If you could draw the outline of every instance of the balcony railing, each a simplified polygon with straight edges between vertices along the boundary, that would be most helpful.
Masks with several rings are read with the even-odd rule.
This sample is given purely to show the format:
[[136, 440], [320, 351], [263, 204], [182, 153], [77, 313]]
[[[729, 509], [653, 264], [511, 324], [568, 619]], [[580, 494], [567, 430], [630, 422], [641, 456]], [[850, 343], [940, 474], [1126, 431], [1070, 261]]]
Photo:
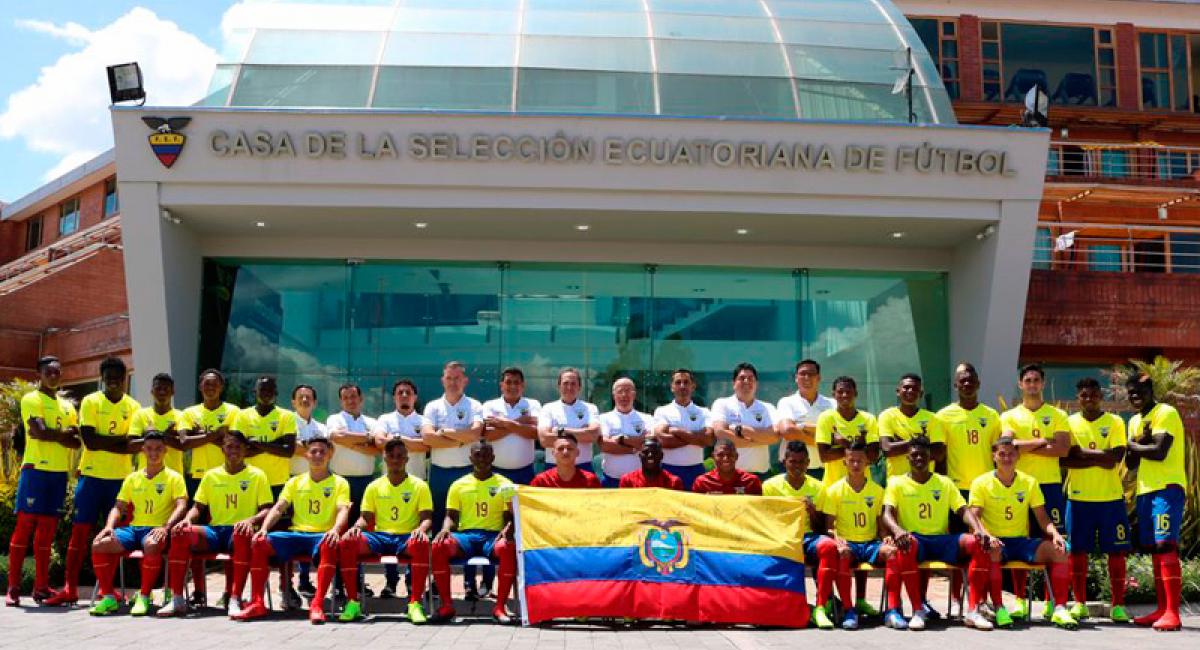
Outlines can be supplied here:
[[1146, 143], [1129, 144], [1078, 142], [1052, 142], [1049, 150], [1046, 175], [1049, 180], [1142, 184], [1149, 183], [1175, 186], [1200, 187], [1200, 147], [1169, 147]]
[[1034, 246], [1033, 265], [1034, 269], [1095, 271], [1122, 273], [1177, 273], [1200, 274], [1200, 227], [1128, 225], [1060, 222], [1050, 223], [1039, 223]]
[[80, 231], [41, 249], [32, 251], [0, 267], [0, 296], [23, 286], [42, 276], [69, 265], [88, 256], [95, 251], [111, 246], [120, 247], [121, 239], [120, 216], [114, 216], [84, 230]]

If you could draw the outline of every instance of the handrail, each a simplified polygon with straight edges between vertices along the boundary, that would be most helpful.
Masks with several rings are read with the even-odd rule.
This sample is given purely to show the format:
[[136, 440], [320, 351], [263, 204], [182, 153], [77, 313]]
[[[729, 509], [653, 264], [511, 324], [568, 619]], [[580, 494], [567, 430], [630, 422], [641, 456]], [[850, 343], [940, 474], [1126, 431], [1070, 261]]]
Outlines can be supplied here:
[[1187, 184], [1200, 182], [1200, 147], [1162, 145], [1154, 142], [1120, 143], [1073, 141], [1056, 141], [1049, 144], [1046, 174], [1048, 178], [1110, 179], [1116, 181], [1152, 181]]
[[121, 239], [120, 216], [116, 215], [105, 219], [95, 225], [66, 237], [40, 249], [36, 249], [0, 267], [0, 282], [4, 282], [27, 272], [41, 268], [50, 263], [70, 257], [74, 253], [99, 243], [119, 243]]
[[1111, 272], [1200, 273], [1200, 227], [1139, 225], [1068, 222], [1040, 222], [1038, 235], [1033, 246], [1033, 265], [1034, 269], [1071, 270], [1083, 270]]

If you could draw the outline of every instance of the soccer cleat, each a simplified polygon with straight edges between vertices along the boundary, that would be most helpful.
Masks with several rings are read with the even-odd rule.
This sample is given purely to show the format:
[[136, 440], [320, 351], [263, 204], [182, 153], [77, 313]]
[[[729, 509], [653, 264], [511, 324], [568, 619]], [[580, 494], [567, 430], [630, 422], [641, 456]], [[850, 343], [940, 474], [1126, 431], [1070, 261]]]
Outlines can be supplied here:
[[812, 613], [812, 620], [815, 626], [819, 629], [829, 630], [834, 629], [835, 626], [833, 622], [829, 617], [827, 610], [824, 606], [818, 606], [813, 608]]
[[19, 588], [9, 588], [6, 593], [5, 603], [7, 607], [16, 607], [20, 605], [20, 596], [21, 596]]
[[977, 610], [973, 610], [966, 613], [963, 618], [964, 624], [967, 627], [979, 630], [988, 631], [993, 629], [993, 624]]
[[926, 621], [937, 621], [942, 619], [942, 614], [933, 608], [928, 601], [924, 601], [921, 608], [924, 613]]
[[503, 607], [499, 606], [494, 609], [492, 613], [492, 617], [494, 622], [501, 625], [510, 625], [513, 623], [513, 619]]
[[1016, 598], [1014, 601], [1014, 605], [1008, 612], [1013, 620], [1027, 620], [1029, 617], [1029, 608], [1028, 601], [1023, 598]]
[[148, 614], [151, 606], [151, 597], [139, 594], [135, 598], [130, 611], [130, 616], [144, 616]]
[[1005, 607], [1001, 606], [996, 608], [994, 613], [995, 623], [997, 627], [1007, 628], [1013, 626], [1013, 618]]
[[908, 622], [908, 628], [914, 631], [918, 631], [926, 629], [929, 616], [925, 609], [917, 609], [913, 614]]
[[895, 609], [889, 609], [883, 616], [885, 626], [897, 630], [904, 630], [908, 628], [908, 624], [900, 612]]
[[47, 600], [53, 596], [53, 592], [48, 589], [40, 589], [42, 590], [35, 589], [31, 595], [36, 604], [41, 605]]
[[215, 605], [216, 609], [225, 610], [228, 608], [230, 600], [230, 594], [226, 593], [222, 593]]
[[1078, 602], [1068, 610], [1077, 621], [1083, 621], [1089, 617], [1089, 612], [1087, 604]]
[[299, 593], [289, 585], [282, 595], [282, 608], [286, 611], [292, 611], [301, 609], [303, 605], [303, 601]]
[[452, 622], [456, 616], [456, 612], [453, 605], [444, 605], [436, 611], [433, 617], [433, 622], [440, 623], [445, 623]]
[[228, 600], [226, 610], [228, 615], [232, 618], [237, 618], [243, 611], [243, 604], [241, 598], [235, 597], [229, 597]]
[[1161, 607], [1145, 615], [1133, 619], [1133, 624], [1140, 626], [1151, 626], [1164, 615], [1164, 611]]
[[1065, 606], [1059, 605], [1054, 607], [1053, 612], [1050, 618], [1050, 622], [1054, 625], [1061, 628], [1069, 630], [1076, 630], [1079, 626], [1078, 622], [1071, 614]]
[[322, 625], [327, 621], [323, 607], [319, 605], [310, 605], [309, 618], [310, 623], [314, 625]]
[[428, 622], [428, 619], [421, 603], [419, 602], [409, 602], [407, 611], [410, 622], [415, 625], [422, 625]]
[[1114, 605], [1110, 608], [1110, 620], [1115, 623], [1129, 623], [1131, 619], [1122, 605]]
[[45, 600], [42, 604], [48, 606], [71, 606], [76, 604], [78, 600], [78, 596], [76, 590], [65, 588], [55, 592], [54, 594]]
[[364, 617], [361, 608], [361, 604], [357, 601], [351, 600], [347, 602], [338, 619], [339, 621], [344, 623], [353, 622], [360, 620]]
[[978, 612], [990, 621], [994, 621], [996, 616], [995, 612], [989, 603], [985, 602], [981, 602], [978, 606]]
[[161, 608], [156, 612], [156, 616], [162, 618], [167, 618], [177, 616], [184, 616], [188, 613], [189, 607], [188, 601], [181, 596], [174, 596], [171, 602]]
[[854, 609], [849, 609], [846, 613], [841, 625], [843, 630], [857, 630], [859, 626], [859, 617], [858, 612]]
[[869, 617], [880, 616], [880, 611], [872, 605], [865, 599], [860, 598], [856, 600], [854, 607], [861, 616]]
[[1052, 617], [1051, 613], [1057, 606], [1055, 602], [1048, 599], [1043, 601], [1042, 618], [1043, 621], [1048, 620]]
[[231, 615], [232, 619], [240, 621], [247, 621], [265, 617], [269, 614], [269, 611], [263, 602], [252, 602], [236, 615]]
[[1182, 627], [1180, 618], [1177, 612], [1167, 611], [1151, 626], [1156, 631], [1178, 631]]
[[379, 599], [390, 599], [395, 597], [396, 593], [397, 586], [395, 585], [387, 584], [381, 591], [379, 595]]
[[189, 603], [190, 607], [200, 610], [207, 608], [208, 604], [207, 596], [206, 592], [197, 591], [191, 594], [191, 597]]
[[120, 609], [120, 604], [114, 596], [110, 595], [106, 595], [98, 602], [93, 605], [89, 610], [89, 614], [93, 616], [107, 616], [115, 613]]

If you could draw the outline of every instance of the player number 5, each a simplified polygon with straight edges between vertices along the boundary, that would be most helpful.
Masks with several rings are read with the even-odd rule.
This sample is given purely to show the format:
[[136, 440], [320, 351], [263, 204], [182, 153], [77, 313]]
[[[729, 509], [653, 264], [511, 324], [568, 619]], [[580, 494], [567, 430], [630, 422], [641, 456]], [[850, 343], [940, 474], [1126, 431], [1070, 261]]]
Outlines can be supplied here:
[[1014, 517], [1012, 506], [1006, 506], [1005, 511], [1005, 520], [1012, 520]]

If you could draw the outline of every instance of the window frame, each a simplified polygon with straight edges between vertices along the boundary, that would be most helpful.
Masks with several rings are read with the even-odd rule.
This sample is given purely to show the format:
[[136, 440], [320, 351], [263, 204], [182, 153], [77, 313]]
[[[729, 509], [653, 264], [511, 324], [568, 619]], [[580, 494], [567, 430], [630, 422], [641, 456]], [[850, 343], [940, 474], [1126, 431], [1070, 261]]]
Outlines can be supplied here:
[[[81, 199], [77, 196], [66, 200], [59, 204], [58, 235], [60, 239], [71, 235], [79, 231], [80, 227], [81, 211]], [[73, 227], [68, 231], [64, 230], [65, 225], [72, 216]], [[73, 204], [74, 208], [69, 210], [67, 206], [72, 206]]]
[[[116, 179], [115, 177], [105, 181], [105, 189], [102, 218], [103, 219], [111, 217], [120, 214], [120, 205]], [[110, 204], [109, 197], [112, 197], [111, 204], [112, 208], [110, 211]]]
[[[44, 236], [44, 218], [42, 213], [30, 218], [26, 223], [25, 240], [25, 252], [31, 252], [41, 247]], [[35, 241], [32, 235], [36, 229], [37, 236]]]
[[[1139, 83], [1139, 110], [1153, 112], [1178, 113], [1190, 113], [1195, 110], [1191, 77], [1193, 66], [1191, 55], [1191, 38], [1195, 35], [1200, 36], [1195, 32], [1181, 30], [1159, 29], [1147, 29], [1136, 31], [1137, 76]], [[1166, 74], [1168, 81], [1168, 107], [1147, 107], [1144, 94], [1140, 86], [1145, 72], [1156, 74]], [[1188, 108], [1177, 108], [1175, 102], [1177, 82], [1171, 61], [1172, 55], [1172, 40], [1177, 37], [1184, 38], [1185, 67], [1183, 80], [1187, 87]], [[1142, 35], [1158, 36], [1165, 39], [1166, 57], [1165, 67], [1145, 67], [1142, 58]]]

